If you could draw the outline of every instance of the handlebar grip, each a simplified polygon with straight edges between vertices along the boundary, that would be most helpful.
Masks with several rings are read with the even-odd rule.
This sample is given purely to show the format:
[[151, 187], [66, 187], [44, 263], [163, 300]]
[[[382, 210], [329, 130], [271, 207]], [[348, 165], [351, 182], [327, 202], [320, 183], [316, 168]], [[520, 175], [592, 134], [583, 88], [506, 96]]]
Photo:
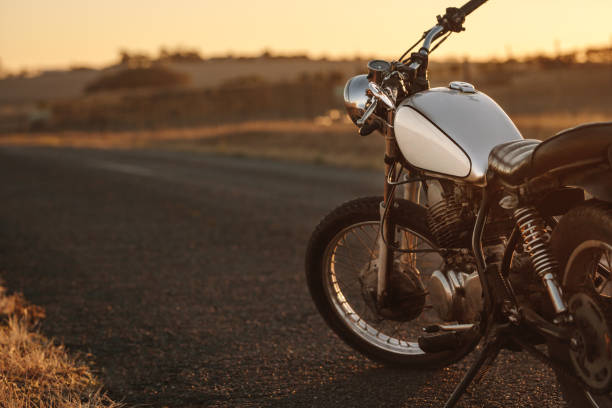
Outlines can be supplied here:
[[466, 16], [473, 12], [475, 10], [487, 1], [488, 0], [470, 0], [469, 2], [463, 5], [460, 9], [464, 14]]

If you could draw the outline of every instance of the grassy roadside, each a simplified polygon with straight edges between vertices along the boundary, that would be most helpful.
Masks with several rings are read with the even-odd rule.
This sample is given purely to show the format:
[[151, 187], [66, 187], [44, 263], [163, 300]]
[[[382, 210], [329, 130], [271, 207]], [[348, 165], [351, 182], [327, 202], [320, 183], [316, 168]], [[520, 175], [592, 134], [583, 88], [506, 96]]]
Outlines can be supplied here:
[[57, 407], [78, 408], [118, 408], [122, 406], [101, 392], [100, 383], [85, 364], [69, 356], [63, 346], [56, 344], [39, 333], [36, 329], [37, 324], [44, 316], [43, 309], [27, 303], [21, 294], [8, 294], [4, 287], [0, 285], [0, 408], [26, 408], [30, 407], [45, 408]]
[[[0, 135], [0, 146], [40, 146], [114, 149], [152, 148], [156, 149], [214, 153], [228, 155], [267, 158], [314, 163], [322, 163], [361, 168], [382, 168], [382, 155], [384, 151], [384, 142], [377, 132], [367, 137], [358, 136], [356, 127], [337, 111], [330, 111], [335, 115], [319, 117], [314, 121], [279, 120], [275, 121], [256, 121], [215, 126], [108, 132], [65, 131], [61, 132], [17, 133]], [[547, 114], [519, 115], [513, 118], [525, 138], [546, 139], [561, 130], [584, 123], [609, 120], [609, 116], [594, 113], [576, 114], [555, 113]]]

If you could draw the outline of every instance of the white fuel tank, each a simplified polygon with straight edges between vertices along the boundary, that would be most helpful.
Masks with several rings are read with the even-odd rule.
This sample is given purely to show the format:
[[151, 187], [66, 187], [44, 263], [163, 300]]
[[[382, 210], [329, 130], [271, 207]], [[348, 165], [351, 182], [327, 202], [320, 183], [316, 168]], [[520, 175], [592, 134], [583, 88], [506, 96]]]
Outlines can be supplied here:
[[412, 165], [426, 171], [464, 179], [468, 182], [482, 186], [486, 185], [486, 175], [489, 154], [492, 148], [499, 144], [523, 138], [521, 134], [508, 116], [493, 100], [483, 93], [475, 91], [471, 85], [462, 83], [452, 83], [448, 88], [436, 88], [418, 93], [404, 100], [397, 109], [394, 121], [395, 136], [400, 149], [406, 160]]

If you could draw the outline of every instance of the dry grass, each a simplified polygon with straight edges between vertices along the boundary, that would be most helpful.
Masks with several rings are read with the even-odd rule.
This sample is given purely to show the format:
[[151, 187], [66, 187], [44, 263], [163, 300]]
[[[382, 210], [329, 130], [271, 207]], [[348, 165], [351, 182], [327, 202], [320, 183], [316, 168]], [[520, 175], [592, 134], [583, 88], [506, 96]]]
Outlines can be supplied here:
[[[316, 163], [324, 163], [363, 168], [378, 168], [382, 166], [382, 157], [384, 150], [383, 140], [377, 133], [363, 138], [358, 135], [355, 127], [335, 111], [328, 117], [320, 117], [315, 120], [257, 121], [233, 124], [174, 129], [109, 132], [75, 132], [19, 133], [0, 136], [0, 145], [11, 146], [35, 146], [78, 147], [108, 149], [154, 148], [198, 152], [210, 152], [228, 155], [258, 157]], [[551, 113], [532, 115], [517, 115], [513, 119], [526, 138], [546, 139], [563, 129], [589, 122], [611, 120], [610, 116], [591, 113], [575, 114]]]
[[102, 393], [98, 382], [86, 365], [70, 357], [61, 345], [57, 345], [34, 330], [36, 324], [45, 314], [41, 308], [28, 304], [20, 294], [7, 295], [5, 288], [0, 286], [0, 408], [25, 408], [30, 407], [49, 408], [53, 407], [84, 408], [117, 408], [121, 406]]

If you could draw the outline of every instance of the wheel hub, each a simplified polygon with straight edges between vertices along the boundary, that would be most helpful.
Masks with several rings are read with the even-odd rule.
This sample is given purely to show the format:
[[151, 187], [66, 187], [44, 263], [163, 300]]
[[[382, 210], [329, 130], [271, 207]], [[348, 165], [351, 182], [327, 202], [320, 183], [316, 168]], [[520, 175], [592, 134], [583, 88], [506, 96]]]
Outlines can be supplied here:
[[381, 306], [377, 300], [377, 292], [378, 266], [374, 260], [368, 266], [361, 271], [359, 277], [361, 285], [363, 298], [370, 309], [384, 319], [403, 322], [412, 320], [419, 316], [423, 310], [426, 298], [426, 292], [417, 272], [408, 266], [396, 261], [390, 277], [389, 288], [389, 292], [385, 298], [385, 303]]
[[570, 299], [569, 306], [575, 322], [575, 329], [570, 349], [570, 357], [577, 374], [592, 390], [599, 392], [608, 392], [612, 385], [612, 343], [609, 329], [605, 317], [597, 303], [589, 295], [582, 293], [577, 293]]

